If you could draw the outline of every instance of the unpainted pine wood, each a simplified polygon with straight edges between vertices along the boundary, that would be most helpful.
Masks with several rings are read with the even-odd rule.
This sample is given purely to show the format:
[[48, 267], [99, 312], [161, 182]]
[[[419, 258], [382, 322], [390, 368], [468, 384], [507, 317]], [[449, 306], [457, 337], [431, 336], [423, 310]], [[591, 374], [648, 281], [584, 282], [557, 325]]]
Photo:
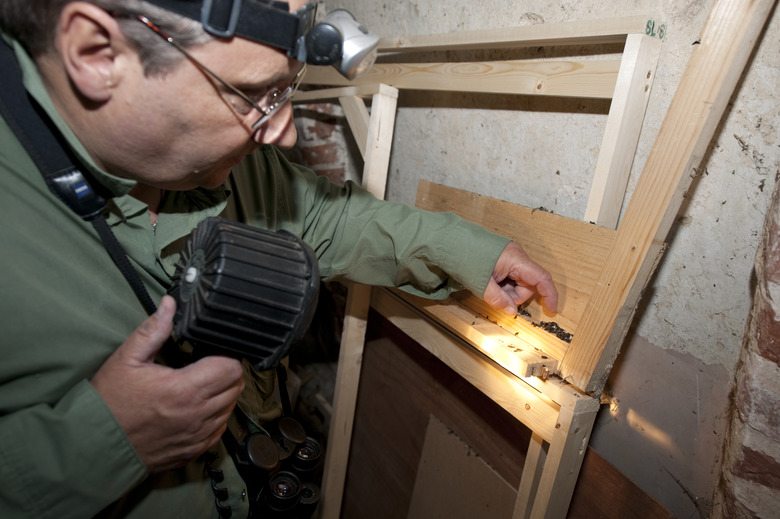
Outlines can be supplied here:
[[305, 83], [315, 85], [366, 85], [380, 83], [403, 89], [467, 92], [605, 99], [611, 98], [617, 81], [620, 64], [618, 60], [554, 60], [550, 61], [506, 61], [419, 63], [383, 63], [375, 65], [361, 77], [348, 81], [331, 68], [314, 68], [305, 76]]
[[512, 519], [529, 519], [532, 511], [534, 499], [539, 487], [539, 482], [545, 465], [549, 443], [545, 442], [539, 435], [532, 433], [529, 443], [524, 466], [513, 512]]
[[640, 295], [658, 259], [654, 251], [659, 249], [678, 211], [695, 169], [700, 163], [775, 1], [771, 0], [716, 0], [704, 27], [698, 44], [693, 46], [692, 54], [638, 182], [585, 312], [578, 326], [578, 330], [561, 366], [562, 373], [577, 386], [587, 391], [599, 393], [602, 389], [624, 337]]
[[350, 443], [362, 361], [365, 333], [371, 290], [371, 286], [354, 284], [349, 287], [338, 363], [329, 433], [323, 472], [323, 484], [320, 503], [320, 514], [322, 518], [335, 518], [339, 516]]
[[370, 115], [363, 99], [357, 96], [345, 96], [338, 97], [339, 102], [342, 107], [350, 129], [354, 137], [362, 158], [366, 158], [368, 138], [370, 119]]
[[[558, 314], [546, 314], [540, 307], [537, 301], [532, 301], [527, 308], [536, 322], [543, 320], [553, 320], [576, 337], [579, 321], [601, 272], [616, 231], [541, 210], [523, 207], [515, 204], [422, 180], [419, 184], [416, 206], [426, 210], [441, 212], [452, 212], [489, 230], [508, 237], [520, 244], [532, 259], [545, 267], [552, 275], [559, 293]], [[487, 311], [490, 318], [502, 324], [511, 325], [512, 318], [500, 310]], [[557, 357], [560, 352], [549, 352]]]
[[445, 327], [459, 337], [485, 354], [513, 374], [519, 377], [547, 376], [557, 372], [557, 359], [546, 353], [550, 348], [541, 349], [539, 344], [542, 340], [550, 344], [546, 333], [534, 327], [523, 319], [518, 325], [515, 333], [500, 326], [485, 315], [460, 304], [459, 299], [454, 297], [441, 301], [436, 301], [415, 296], [399, 291], [394, 291], [395, 295], [407, 301], [424, 314]]
[[[343, 97], [356, 97], [365, 98], [370, 97], [382, 90], [382, 84], [368, 84], [356, 86], [350, 83], [348, 86], [329, 88], [317, 88], [309, 90], [299, 90], [293, 95], [293, 103], [299, 103], [320, 101], [337, 99]], [[305, 79], [308, 74], [304, 77], [304, 84], [308, 83]]]
[[[562, 406], [559, 414], [554, 436], [544, 457], [543, 469], [539, 478], [529, 517], [533, 519], [555, 519], [565, 517], [572, 497], [597, 412], [600, 406], [599, 398], [582, 397], [572, 405]], [[515, 517], [524, 517], [529, 508], [523, 503], [517, 502]], [[538, 438], [532, 437], [530, 449], [537, 448], [532, 445]], [[526, 477], [537, 477], [530, 474]], [[521, 489], [523, 484], [521, 479]]]
[[555, 434], [560, 405], [515, 377], [509, 375], [498, 366], [480, 355], [442, 327], [420, 316], [419, 312], [387, 290], [377, 289], [372, 294], [372, 307], [392, 323], [474, 386], [506, 410], [519, 421], [534, 431], [548, 442]]
[[583, 219], [612, 229], [616, 228], [646, 111], [662, 45], [662, 40], [641, 34], [629, 34], [627, 39], [604, 133]]
[[[371, 290], [371, 286], [356, 284], [349, 285], [334, 392], [333, 413], [331, 417], [323, 476], [323, 484], [320, 503], [320, 518], [338, 518], [340, 512], [356, 405]], [[379, 199], [384, 198], [397, 99], [397, 89], [382, 85], [372, 99], [372, 112], [366, 137], [363, 187]]]
[[468, 31], [462, 31], [440, 34], [416, 35], [380, 39], [378, 49], [380, 53], [403, 51], [462, 50], [531, 47], [550, 45], [582, 45], [616, 43], [622, 42], [627, 34], [644, 34], [649, 31], [650, 23], [656, 22], [653, 17], [639, 16], [606, 19], [531, 25]]
[[398, 92], [396, 88], [383, 84], [377, 93], [372, 96], [371, 115], [368, 134], [362, 185], [367, 190], [379, 199], [384, 199], [394, 130]]

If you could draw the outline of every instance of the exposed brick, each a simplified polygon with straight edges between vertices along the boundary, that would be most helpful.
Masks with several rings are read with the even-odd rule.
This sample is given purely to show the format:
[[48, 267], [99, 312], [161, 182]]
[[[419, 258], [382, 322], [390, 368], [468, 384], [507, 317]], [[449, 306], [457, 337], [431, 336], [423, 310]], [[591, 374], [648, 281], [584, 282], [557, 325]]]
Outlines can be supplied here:
[[734, 393], [734, 406], [741, 422], [745, 423], [749, 422], [752, 411], [751, 384], [751, 380], [743, 364], [741, 364], [737, 372], [736, 389]]
[[761, 519], [740, 502], [735, 495], [733, 486], [729, 485], [724, 489], [724, 501], [721, 506], [722, 506], [721, 512], [717, 517], [732, 519]]
[[734, 467], [733, 472], [734, 476], [740, 478], [758, 483], [765, 487], [778, 490], [780, 487], [780, 463], [771, 457], [761, 452], [752, 449], [746, 446], [742, 446], [742, 457]]
[[329, 165], [338, 163], [338, 147], [333, 144], [322, 144], [324, 145], [307, 146], [303, 146], [301, 150], [306, 164], [313, 168], [318, 165]]
[[311, 120], [305, 127], [306, 132], [314, 137], [314, 140], [324, 140], [330, 138], [333, 134], [335, 130], [335, 126], [330, 122]]
[[337, 104], [333, 103], [309, 103], [301, 106], [308, 111], [310, 111], [330, 115], [334, 115], [336, 112], [336, 108]]
[[326, 177], [333, 182], [340, 185], [343, 185], [345, 180], [345, 168], [340, 168], [316, 169], [315, 171], [318, 175]]
[[756, 315], [757, 320], [756, 325], [757, 336], [756, 343], [757, 352], [765, 359], [772, 362], [780, 367], [780, 322], [776, 321], [776, 313], [763, 301], [757, 310]]

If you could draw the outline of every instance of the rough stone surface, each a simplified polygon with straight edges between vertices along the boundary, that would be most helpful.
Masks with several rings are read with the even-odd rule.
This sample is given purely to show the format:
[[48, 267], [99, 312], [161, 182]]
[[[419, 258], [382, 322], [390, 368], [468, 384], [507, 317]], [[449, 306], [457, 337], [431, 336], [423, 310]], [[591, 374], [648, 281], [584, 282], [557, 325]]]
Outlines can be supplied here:
[[777, 334], [780, 317], [780, 301], [774, 298], [776, 281], [780, 272], [780, 189], [776, 188], [767, 217], [755, 265], [756, 287], [750, 323], [745, 339], [735, 387], [735, 406], [726, 445], [720, 487], [716, 494], [716, 508], [714, 517], [775, 518], [780, 504], [780, 368], [777, 363], [780, 347]]

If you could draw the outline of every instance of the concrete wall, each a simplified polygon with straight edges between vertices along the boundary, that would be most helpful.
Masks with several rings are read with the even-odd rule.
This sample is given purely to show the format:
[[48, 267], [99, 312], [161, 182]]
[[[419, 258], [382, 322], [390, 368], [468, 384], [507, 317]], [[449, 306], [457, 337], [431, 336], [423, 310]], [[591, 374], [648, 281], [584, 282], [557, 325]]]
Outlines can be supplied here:
[[[774, 13], [734, 97], [669, 237], [670, 246], [643, 301], [609, 382], [614, 401], [598, 418], [591, 445], [678, 517], [707, 517], [719, 473], [730, 404], [729, 400], [751, 303], [751, 274], [763, 221], [780, 168], [780, 106], [774, 94], [780, 83], [780, 15]], [[542, 207], [570, 217], [582, 218], [609, 105], [600, 101], [567, 103], [502, 96], [483, 97], [401, 92], [388, 188], [388, 198], [413, 204], [418, 180], [423, 178], [532, 207]], [[629, 189], [631, 193], [713, 1], [709, 0], [545, 1], [406, 0], [402, 2], [367, 0], [324, 0], [326, 8], [345, 7], [380, 37], [571, 21], [596, 24], [598, 19], [639, 14], [666, 24], [663, 48]], [[336, 106], [330, 113], [301, 112], [301, 150], [332, 175], [359, 176], [359, 156], [343, 137], [348, 132]]]

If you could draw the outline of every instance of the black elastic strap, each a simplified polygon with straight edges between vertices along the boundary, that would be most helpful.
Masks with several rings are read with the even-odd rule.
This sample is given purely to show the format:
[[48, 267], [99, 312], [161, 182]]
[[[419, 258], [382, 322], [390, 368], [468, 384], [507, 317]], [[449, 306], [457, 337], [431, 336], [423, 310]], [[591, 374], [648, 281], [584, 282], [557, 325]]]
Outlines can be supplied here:
[[287, 387], [287, 374], [286, 369], [282, 363], [279, 363], [276, 368], [277, 377], [279, 386], [279, 390], [284, 416], [292, 416], [292, 411], [290, 399]]
[[106, 249], [114, 262], [130, 285], [148, 315], [152, 315], [156, 311], [156, 307], [137, 272], [130, 263], [129, 259], [104, 218], [102, 215], [90, 221], [104, 243]]

